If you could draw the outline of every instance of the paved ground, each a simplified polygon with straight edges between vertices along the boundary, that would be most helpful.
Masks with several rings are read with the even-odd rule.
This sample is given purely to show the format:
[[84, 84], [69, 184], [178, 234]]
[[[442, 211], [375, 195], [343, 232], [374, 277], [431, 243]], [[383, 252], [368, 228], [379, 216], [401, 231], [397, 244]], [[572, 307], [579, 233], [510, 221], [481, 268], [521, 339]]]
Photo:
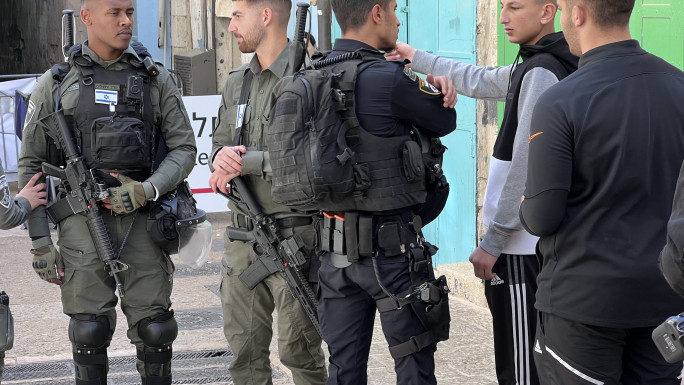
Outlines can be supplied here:
[[[70, 343], [67, 336], [68, 317], [62, 314], [58, 287], [41, 281], [31, 268], [30, 242], [26, 231], [18, 228], [0, 233], [0, 290], [7, 291], [11, 299], [11, 308], [15, 318], [15, 347], [7, 353], [4, 384], [58, 384], [70, 382]], [[220, 300], [216, 294], [219, 280], [218, 276], [223, 244], [222, 236], [226, 220], [226, 214], [215, 214], [210, 217], [214, 227], [213, 253], [204, 268], [194, 270], [177, 262], [174, 281], [173, 306], [177, 315], [180, 331], [174, 346], [174, 371], [188, 370], [187, 379], [181, 381], [180, 376], [174, 376], [174, 383], [196, 383], [231, 384], [226, 366], [230, 359], [230, 352], [222, 333]], [[469, 277], [469, 265], [440, 267], [441, 272], [448, 275], [455, 295], [451, 295], [451, 338], [439, 344], [437, 355], [437, 377], [441, 384], [467, 384], [478, 385], [495, 384], [491, 330], [491, 318], [487, 309], [482, 306], [481, 283]], [[383, 385], [395, 383], [393, 366], [377, 320], [368, 371], [371, 385]], [[127, 372], [130, 378], [135, 378], [132, 358], [136, 352], [126, 339], [124, 317], [119, 313], [120, 321], [109, 351], [110, 365]], [[273, 353], [274, 385], [292, 384], [289, 374], [279, 361]], [[111, 369], [110, 384], [128, 384], [122, 377], [113, 378], [116, 371]], [[188, 374], [193, 370], [200, 370], [200, 374]], [[183, 356], [192, 358], [182, 362]], [[277, 352], [273, 345], [271, 351]]]

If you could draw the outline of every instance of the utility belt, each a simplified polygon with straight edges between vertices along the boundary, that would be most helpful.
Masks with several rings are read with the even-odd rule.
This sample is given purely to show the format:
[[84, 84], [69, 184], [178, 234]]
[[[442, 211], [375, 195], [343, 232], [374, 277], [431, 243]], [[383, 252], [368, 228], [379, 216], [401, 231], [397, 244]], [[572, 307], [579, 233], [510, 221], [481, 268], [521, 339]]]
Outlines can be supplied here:
[[[431, 257], [437, 253], [437, 247], [424, 240], [421, 230], [422, 224], [420, 216], [413, 216], [408, 222], [400, 215], [376, 215], [353, 212], [337, 213], [329, 213], [325, 212], [321, 223], [320, 234], [320, 245], [323, 250], [330, 252], [330, 260], [334, 267], [344, 268], [364, 257], [371, 257], [378, 283], [387, 297], [376, 300], [376, 305], [380, 313], [395, 311], [410, 305], [426, 331], [389, 348], [392, 357], [396, 359], [410, 355], [434, 344], [449, 338], [450, 317], [448, 299], [449, 288], [445, 276], [435, 277]], [[377, 256], [389, 258], [407, 254], [411, 285], [409, 289], [400, 293], [392, 293], [383, 285], [376, 261]]]
[[[281, 230], [282, 229], [297, 227], [309, 225], [313, 223], [313, 220], [311, 216], [292, 216], [276, 219], [276, 222]], [[232, 213], [232, 219], [233, 223], [232, 227], [245, 230], [250, 231], [254, 228], [252, 219], [248, 216], [234, 211]]]
[[421, 228], [422, 224], [419, 216], [415, 216], [407, 223], [401, 215], [377, 215], [354, 212], [336, 213], [324, 212], [319, 231], [319, 244], [322, 251], [330, 252], [332, 264], [338, 267], [345, 267], [353, 263], [358, 262], [360, 258], [372, 257], [376, 250], [382, 252], [383, 257], [392, 257], [402, 255], [413, 249], [421, 249], [421, 255], [423, 245]]

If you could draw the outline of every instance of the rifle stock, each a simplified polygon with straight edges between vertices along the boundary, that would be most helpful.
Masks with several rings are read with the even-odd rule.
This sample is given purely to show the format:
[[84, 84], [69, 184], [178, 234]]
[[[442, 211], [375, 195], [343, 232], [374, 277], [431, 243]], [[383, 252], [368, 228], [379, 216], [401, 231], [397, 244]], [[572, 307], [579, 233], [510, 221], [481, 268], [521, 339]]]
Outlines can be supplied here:
[[105, 265], [105, 269], [114, 279], [120, 297], [125, 297], [125, 292], [118, 273], [127, 269], [128, 265], [118, 260], [113, 248], [109, 233], [99, 210], [98, 201], [108, 198], [109, 194], [106, 186], [97, 180], [92, 169], [88, 168], [85, 160], [81, 155], [78, 149], [66, 122], [61, 109], [43, 119], [48, 129], [56, 135], [67, 159], [67, 164], [63, 169], [47, 163], [42, 164], [43, 171], [48, 175], [58, 177], [65, 183], [68, 196], [69, 204], [74, 213], [84, 213], [87, 219], [86, 223], [98, 255]]

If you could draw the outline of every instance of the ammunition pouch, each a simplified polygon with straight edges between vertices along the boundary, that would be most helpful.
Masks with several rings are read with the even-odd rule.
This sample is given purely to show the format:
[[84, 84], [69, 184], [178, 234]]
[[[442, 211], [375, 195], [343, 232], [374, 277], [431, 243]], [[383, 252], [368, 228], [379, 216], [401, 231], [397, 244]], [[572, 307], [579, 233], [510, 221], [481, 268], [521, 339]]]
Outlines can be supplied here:
[[416, 216], [407, 226], [399, 215], [380, 216], [355, 212], [335, 213], [325, 212], [319, 228], [319, 244], [322, 251], [331, 253], [331, 260], [336, 267], [345, 267], [352, 263], [358, 262], [360, 258], [371, 257], [377, 251], [383, 257], [389, 258], [402, 255], [412, 248], [422, 247], [418, 238], [422, 238], [420, 217]]

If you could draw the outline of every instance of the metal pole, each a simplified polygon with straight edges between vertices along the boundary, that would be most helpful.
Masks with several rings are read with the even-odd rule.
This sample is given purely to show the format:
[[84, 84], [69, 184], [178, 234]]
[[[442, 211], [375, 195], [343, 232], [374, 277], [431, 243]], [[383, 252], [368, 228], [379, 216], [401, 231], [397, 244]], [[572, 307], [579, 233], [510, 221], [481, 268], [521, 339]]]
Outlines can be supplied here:
[[18, 74], [0, 75], [0, 80], [18, 79], [25, 78], [35, 77], [37, 78], [42, 76], [44, 74], [40, 73], [42, 74]]
[[332, 50], [331, 32], [332, 24], [332, 12], [330, 4], [330, 0], [318, 0], [317, 4], [318, 12], [318, 39], [317, 43], [319, 51], [327, 51]]

